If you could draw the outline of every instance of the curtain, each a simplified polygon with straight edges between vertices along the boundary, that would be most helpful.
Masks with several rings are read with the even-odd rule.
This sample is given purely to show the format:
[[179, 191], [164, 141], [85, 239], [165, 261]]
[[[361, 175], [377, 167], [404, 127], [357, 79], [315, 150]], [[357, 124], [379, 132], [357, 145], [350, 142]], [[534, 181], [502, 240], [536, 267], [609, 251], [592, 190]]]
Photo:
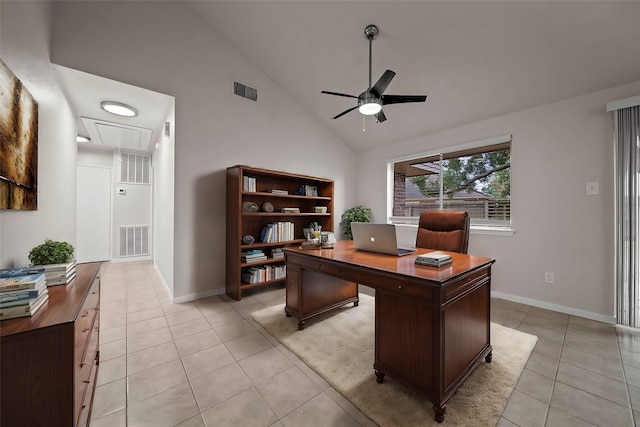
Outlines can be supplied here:
[[616, 185], [615, 210], [616, 230], [615, 234], [616, 292], [617, 322], [622, 325], [633, 327], [640, 327], [640, 267], [638, 234], [640, 223], [639, 199], [640, 145], [640, 106], [620, 109], [614, 112], [615, 144], [615, 173]]

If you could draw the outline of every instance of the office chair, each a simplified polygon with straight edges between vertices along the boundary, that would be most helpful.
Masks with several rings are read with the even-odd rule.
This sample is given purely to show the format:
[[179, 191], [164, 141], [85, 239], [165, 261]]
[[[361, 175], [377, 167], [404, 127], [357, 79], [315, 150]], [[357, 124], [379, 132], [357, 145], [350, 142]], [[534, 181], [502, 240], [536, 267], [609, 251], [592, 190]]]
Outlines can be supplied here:
[[470, 220], [467, 211], [435, 210], [428, 210], [421, 213], [419, 220], [419, 225], [416, 240], [416, 247], [456, 252], [466, 254], [468, 249]]

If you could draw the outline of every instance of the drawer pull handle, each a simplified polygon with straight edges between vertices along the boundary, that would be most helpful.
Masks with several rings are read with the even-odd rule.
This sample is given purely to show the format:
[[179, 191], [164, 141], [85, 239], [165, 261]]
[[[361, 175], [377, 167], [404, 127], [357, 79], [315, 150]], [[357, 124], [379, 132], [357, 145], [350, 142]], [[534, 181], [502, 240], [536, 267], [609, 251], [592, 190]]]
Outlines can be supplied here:
[[89, 384], [92, 382], [88, 380], [83, 380], [84, 383]]
[[86, 332], [90, 330], [90, 328], [87, 328], [82, 331], [85, 332]]
[[87, 363], [81, 363], [80, 366], [81, 368], [87, 365], [85, 364]]
[[398, 285], [398, 289], [402, 289], [402, 285]]

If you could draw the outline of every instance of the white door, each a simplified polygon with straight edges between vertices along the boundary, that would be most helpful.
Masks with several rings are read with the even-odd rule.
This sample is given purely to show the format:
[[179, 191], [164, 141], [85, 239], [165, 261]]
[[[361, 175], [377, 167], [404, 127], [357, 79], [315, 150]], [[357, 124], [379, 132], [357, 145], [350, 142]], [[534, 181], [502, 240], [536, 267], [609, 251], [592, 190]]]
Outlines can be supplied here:
[[77, 263], [110, 260], [111, 210], [111, 168], [78, 166], [77, 171], [77, 241], [75, 254]]

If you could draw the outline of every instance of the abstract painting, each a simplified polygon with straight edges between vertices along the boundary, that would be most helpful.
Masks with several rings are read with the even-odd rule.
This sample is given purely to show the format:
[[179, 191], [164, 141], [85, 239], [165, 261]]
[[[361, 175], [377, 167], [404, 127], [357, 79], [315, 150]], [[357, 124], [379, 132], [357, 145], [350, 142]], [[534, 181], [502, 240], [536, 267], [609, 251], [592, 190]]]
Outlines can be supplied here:
[[37, 210], [38, 137], [38, 107], [32, 96], [6, 64], [0, 58], [0, 209], [23, 210]]

